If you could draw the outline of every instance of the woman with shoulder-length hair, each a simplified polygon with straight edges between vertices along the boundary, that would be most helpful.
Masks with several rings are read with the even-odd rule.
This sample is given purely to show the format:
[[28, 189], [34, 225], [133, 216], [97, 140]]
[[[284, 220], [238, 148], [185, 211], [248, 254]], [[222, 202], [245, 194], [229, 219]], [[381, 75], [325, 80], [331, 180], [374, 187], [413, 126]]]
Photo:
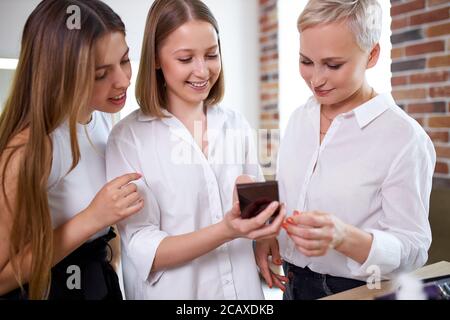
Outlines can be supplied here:
[[244, 179], [240, 175], [253, 175], [259, 180], [263, 178], [249, 132], [250, 128], [246, 120], [238, 113], [220, 105], [224, 90], [218, 25], [209, 8], [200, 0], [156, 0], [150, 10], [147, 19], [136, 92], [140, 108], [118, 123], [112, 131], [107, 147], [107, 175], [112, 177], [131, 170], [141, 172], [144, 176], [137, 184], [147, 204], [140, 213], [118, 224], [122, 242], [124, 282], [127, 298], [136, 299], [262, 299], [263, 294], [253, 254], [252, 239], [274, 237], [280, 230], [284, 209], [271, 225], [264, 224], [276, 211], [279, 203], [275, 202], [254, 218], [245, 220], [240, 217], [239, 205], [233, 202], [233, 192], [236, 180]]

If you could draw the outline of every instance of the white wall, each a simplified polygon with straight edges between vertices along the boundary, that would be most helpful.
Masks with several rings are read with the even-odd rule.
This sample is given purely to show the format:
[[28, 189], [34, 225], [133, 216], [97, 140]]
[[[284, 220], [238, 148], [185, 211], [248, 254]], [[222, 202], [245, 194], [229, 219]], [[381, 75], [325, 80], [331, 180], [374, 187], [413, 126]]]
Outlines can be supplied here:
[[[226, 88], [224, 104], [241, 112], [245, 115], [253, 127], [257, 127], [259, 123], [259, 48], [258, 0], [205, 0], [205, 3], [209, 6], [216, 17], [220, 25], [222, 49], [226, 83]], [[39, 2], [38, 0], [0, 0], [0, 58], [17, 58], [20, 50], [20, 40], [23, 27], [27, 17]], [[140, 55], [144, 27], [148, 10], [152, 4], [152, 0], [103, 0], [109, 5], [122, 17], [127, 29], [127, 40], [130, 47], [130, 55], [132, 62], [134, 76], [137, 75], [138, 62]], [[137, 107], [133, 98], [128, 101], [123, 113], [127, 113]], [[0, 84], [0, 91], [5, 92], [4, 84]], [[133, 88], [131, 88], [128, 96], [132, 96]]]
[[1, 87], [0, 91], [0, 100], [1, 106], [0, 104], [0, 110], [2, 109], [1, 105], [2, 105], [6, 102], [7, 96], [9, 93], [11, 83], [12, 83], [14, 72], [13, 70], [0, 70], [0, 89]]
[[259, 56], [260, 52], [259, 41], [259, 9], [258, 0], [205, 0], [205, 2], [211, 9], [219, 23], [226, 84], [226, 95], [223, 103], [238, 110], [244, 114], [249, 121], [253, 128], [259, 127], [260, 87]]
[[38, 0], [0, 0], [0, 58], [18, 58], [19, 54], [21, 37], [24, 25], [27, 18], [34, 8], [40, 1]]

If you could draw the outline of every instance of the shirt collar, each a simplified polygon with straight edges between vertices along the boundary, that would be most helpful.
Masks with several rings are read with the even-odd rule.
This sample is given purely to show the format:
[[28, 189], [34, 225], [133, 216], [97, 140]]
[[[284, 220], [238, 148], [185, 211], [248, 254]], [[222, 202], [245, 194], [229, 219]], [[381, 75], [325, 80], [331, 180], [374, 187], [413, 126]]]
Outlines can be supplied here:
[[[172, 132], [177, 135], [181, 138], [190, 143], [192, 143], [192, 136], [185, 127], [180, 120], [174, 116], [167, 109], [161, 109], [162, 112], [166, 118], [159, 118], [155, 116], [146, 115], [139, 109], [138, 116], [138, 121], [146, 122], [147, 121], [160, 120], [173, 130]], [[220, 133], [222, 128], [226, 122], [227, 116], [224, 110], [218, 105], [207, 108], [208, 143], [210, 146], [214, 145], [215, 140]]]
[[[218, 105], [213, 107], [209, 107], [207, 110], [208, 123], [208, 127], [216, 129], [220, 129], [226, 119], [226, 116], [221, 108]], [[138, 115], [138, 120], [143, 122], [156, 120], [160, 119], [158, 117], [144, 114], [140, 109]], [[167, 109], [161, 109], [162, 113], [169, 118], [175, 118]], [[170, 120], [166, 122], [169, 126], [171, 122]]]
[[370, 123], [377, 118], [387, 110], [393, 106], [396, 106], [395, 102], [391, 95], [392, 94], [385, 93], [384, 94], [380, 94], [363, 104], [353, 110], [357, 121], [361, 129], [368, 125]]
[[[354, 114], [360, 128], [362, 129], [390, 108], [396, 105], [395, 101], [390, 93], [381, 93], [375, 97], [351, 111], [344, 114], [346, 116]], [[320, 105], [317, 100], [312, 96], [306, 105], [307, 112], [311, 113], [318, 112]]]
[[207, 113], [208, 129], [216, 130], [220, 130], [224, 124], [227, 118], [225, 111], [218, 105], [214, 106], [207, 109]]
[[[151, 121], [159, 119], [158, 117], [144, 114], [142, 110], [140, 109], [139, 108], [138, 115], [138, 121], [146, 122], [147, 121]], [[166, 109], [162, 109], [163, 114], [167, 116], [172, 116]]]

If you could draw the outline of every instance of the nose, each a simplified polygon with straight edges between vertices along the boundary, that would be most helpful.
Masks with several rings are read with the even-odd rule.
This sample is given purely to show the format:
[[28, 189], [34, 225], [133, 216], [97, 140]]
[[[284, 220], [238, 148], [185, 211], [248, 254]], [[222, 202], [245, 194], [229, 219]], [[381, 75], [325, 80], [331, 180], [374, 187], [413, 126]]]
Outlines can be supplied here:
[[208, 67], [207, 62], [203, 59], [197, 59], [194, 66], [194, 70], [193, 74], [198, 77], [200, 78], [204, 78], [208, 76]]
[[326, 76], [324, 70], [320, 67], [315, 67], [311, 79], [311, 85], [315, 88], [317, 88], [323, 86], [326, 82]]
[[117, 89], [125, 89], [129, 87], [131, 82], [130, 83], [131, 75], [131, 67], [127, 68], [123, 68], [121, 67], [117, 69], [115, 81], [113, 86]]

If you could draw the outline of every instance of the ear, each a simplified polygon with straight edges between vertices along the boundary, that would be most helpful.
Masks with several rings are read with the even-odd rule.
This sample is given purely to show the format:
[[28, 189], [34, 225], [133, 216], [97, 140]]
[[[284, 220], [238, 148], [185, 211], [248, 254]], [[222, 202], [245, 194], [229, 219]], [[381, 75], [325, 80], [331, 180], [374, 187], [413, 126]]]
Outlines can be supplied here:
[[368, 59], [367, 69], [369, 69], [373, 67], [377, 64], [380, 54], [380, 46], [378, 42], [371, 51], [369, 55], [369, 61]]

